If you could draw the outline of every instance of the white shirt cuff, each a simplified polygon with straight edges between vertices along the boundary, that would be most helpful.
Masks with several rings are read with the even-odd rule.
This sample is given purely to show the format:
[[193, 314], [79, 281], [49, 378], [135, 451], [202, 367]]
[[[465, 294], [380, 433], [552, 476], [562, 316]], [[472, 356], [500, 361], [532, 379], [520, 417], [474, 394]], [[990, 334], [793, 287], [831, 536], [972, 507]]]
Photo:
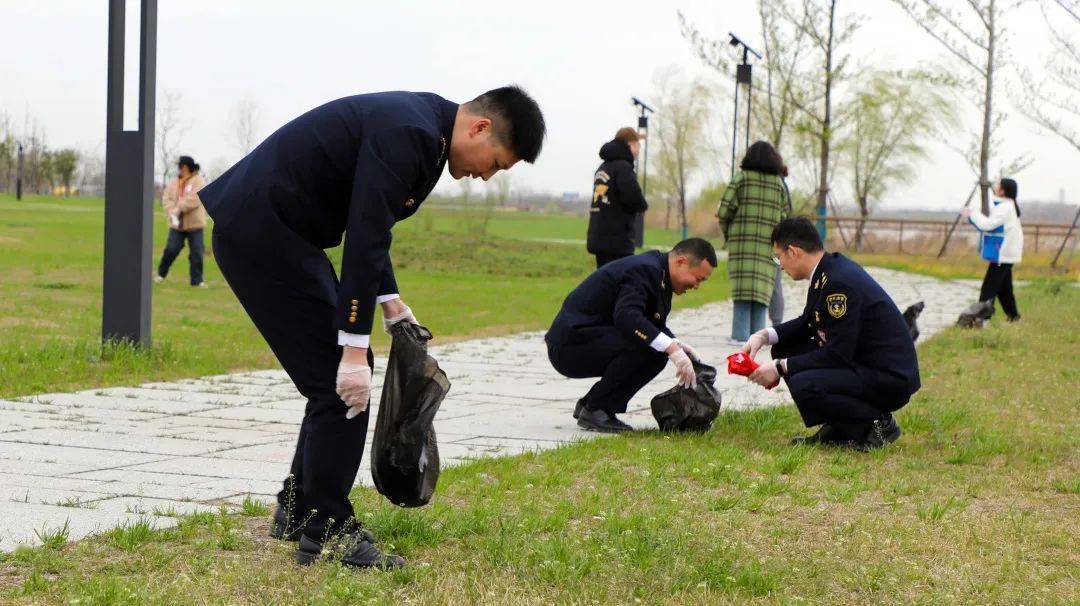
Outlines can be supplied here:
[[368, 348], [370, 343], [370, 335], [367, 335], [348, 333], [344, 331], [338, 331], [338, 345], [344, 346], [364, 348]]
[[773, 327], [767, 327], [766, 329], [768, 336], [769, 344], [773, 345], [777, 343], [779, 339], [778, 334]]
[[666, 352], [664, 351], [676, 340], [661, 332], [657, 336], [650, 344], [653, 349], [659, 352]]
[[376, 303], [379, 304], [392, 300], [397, 299], [401, 299], [400, 294], [394, 293], [396, 294], [392, 294], [380, 295], [376, 297]]

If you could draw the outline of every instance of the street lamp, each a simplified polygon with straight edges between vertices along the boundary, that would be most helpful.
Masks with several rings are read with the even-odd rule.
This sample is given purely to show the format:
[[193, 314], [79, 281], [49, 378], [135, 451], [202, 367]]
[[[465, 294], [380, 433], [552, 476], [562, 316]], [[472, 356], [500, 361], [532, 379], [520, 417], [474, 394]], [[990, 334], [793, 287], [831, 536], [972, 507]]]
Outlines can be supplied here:
[[734, 101], [734, 112], [730, 174], [732, 179], [734, 177], [739, 113], [739, 86], [745, 83], [747, 90], [747, 108], [744, 150], [749, 147], [749, 141], [752, 110], [751, 100], [752, 88], [752, 67], [749, 61], [749, 55], [752, 54], [759, 59], [763, 58], [760, 54], [751, 48], [734, 34], [729, 32], [730, 39], [729, 44], [734, 47], [742, 46], [742, 54], [741, 63], [737, 65]]
[[[655, 113], [655, 110], [636, 97], [632, 97], [632, 101], [634, 105], [640, 108], [640, 114], [638, 120], [638, 130], [640, 134], [644, 139], [643, 159], [641, 163], [642, 169], [642, 185], [643, 195], [647, 197], [647, 176], [648, 138], [647, 134], [648, 128], [648, 117], [647, 113]], [[644, 213], [638, 213], [635, 219], [635, 247], [642, 247], [644, 243]]]

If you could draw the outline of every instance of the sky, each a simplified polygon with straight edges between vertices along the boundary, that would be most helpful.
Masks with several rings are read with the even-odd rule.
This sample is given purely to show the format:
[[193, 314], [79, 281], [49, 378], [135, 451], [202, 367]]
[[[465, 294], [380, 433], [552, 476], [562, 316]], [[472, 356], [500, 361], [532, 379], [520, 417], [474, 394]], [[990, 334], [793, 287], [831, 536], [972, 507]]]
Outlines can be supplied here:
[[[677, 11], [681, 10], [704, 32], [722, 37], [731, 30], [751, 44], [760, 44], [755, 2], [746, 0], [575, 2], [499, 2], [312, 0], [300, 3], [271, 0], [159, 0], [158, 90], [179, 91], [181, 115], [187, 123], [181, 153], [192, 155], [212, 174], [220, 173], [240, 156], [230, 134], [232, 109], [243, 99], [255, 103], [260, 139], [299, 114], [332, 99], [356, 93], [389, 90], [433, 91], [459, 103], [497, 86], [515, 82], [527, 88], [544, 110], [549, 130], [544, 150], [534, 167], [520, 162], [512, 171], [512, 187], [557, 193], [589, 191], [599, 148], [619, 127], [637, 122], [631, 95], [650, 100], [657, 71], [675, 66], [691, 77], [713, 78], [728, 88], [731, 80], [701, 65], [680, 33]], [[104, 153], [108, 0], [0, 0], [0, 38], [5, 41], [4, 61], [0, 62], [0, 110], [20, 125], [28, 114], [45, 127], [49, 145]], [[1023, 199], [1080, 201], [1080, 155], [1066, 143], [1040, 130], [1008, 106], [1008, 96], [1022, 86], [1016, 73], [1007, 73], [998, 94], [1010, 115], [1001, 132], [1003, 144], [991, 169], [995, 175], [1003, 159], [1029, 154], [1033, 163], [1016, 176]], [[873, 68], [904, 68], [949, 64], [942, 49], [889, 0], [840, 0], [841, 7], [866, 16], [851, 46], [856, 59]], [[956, 209], [975, 182], [965, 160], [943, 142], [933, 142], [914, 182], [886, 192], [881, 208]], [[1009, 19], [1012, 59], [1037, 71], [1048, 49], [1043, 17], [1033, 5], [1016, 11]], [[728, 157], [712, 159], [697, 181], [727, 179]], [[979, 110], [962, 102], [957, 106], [966, 125], [977, 125]], [[455, 193], [459, 186], [444, 174], [436, 190]], [[847, 197], [843, 183], [833, 185], [840, 199]]]

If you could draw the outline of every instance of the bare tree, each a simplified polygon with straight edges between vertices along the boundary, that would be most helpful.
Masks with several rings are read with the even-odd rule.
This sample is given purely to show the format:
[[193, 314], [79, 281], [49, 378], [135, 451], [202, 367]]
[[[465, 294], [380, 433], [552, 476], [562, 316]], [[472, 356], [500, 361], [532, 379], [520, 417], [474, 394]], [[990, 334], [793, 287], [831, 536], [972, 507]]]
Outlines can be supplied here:
[[1053, 52], [1044, 62], [1041, 68], [1042, 74], [1037, 78], [1028, 70], [1022, 70], [1022, 93], [1016, 103], [1022, 113], [1045, 130], [1058, 136], [1080, 151], [1080, 0], [1055, 0], [1040, 3], [1050, 34]]
[[[791, 27], [782, 16], [783, 0], [760, 0], [758, 15], [764, 57], [757, 69], [765, 71], [753, 83], [752, 111], [757, 132], [783, 153], [784, 135], [794, 122], [796, 111], [794, 100], [804, 100], [806, 93], [803, 83], [807, 80], [803, 73], [808, 39], [803, 28]], [[702, 62], [728, 78], [734, 73], [734, 58], [727, 38], [715, 39], [709, 38], [688, 21], [680, 10], [679, 16], [682, 33]]]
[[709, 160], [711, 148], [707, 137], [710, 115], [709, 107], [710, 91], [708, 86], [700, 81], [684, 82], [678, 70], [669, 69], [660, 73], [656, 79], [657, 92], [653, 95], [658, 104], [654, 130], [657, 141], [657, 151], [652, 160], [656, 177], [656, 185], [650, 188], [666, 200], [668, 205], [665, 227], [669, 229], [672, 202], [677, 204], [681, 225], [685, 229], [687, 222], [686, 206], [691, 181], [699, 170]]
[[258, 141], [257, 137], [258, 125], [258, 113], [259, 109], [257, 103], [252, 100], [244, 98], [235, 104], [232, 113], [232, 129], [233, 141], [241, 156], [245, 156], [254, 148]]
[[817, 152], [816, 197], [819, 222], [823, 221], [828, 205], [832, 163], [831, 154], [839, 124], [834, 101], [838, 88], [854, 75], [849, 68], [851, 56], [846, 49], [860, 23], [854, 15], [838, 16], [837, 0], [803, 0], [795, 6], [786, 0], [776, 0], [778, 14], [804, 33], [816, 55], [807, 85], [811, 89], [803, 98], [791, 97], [790, 101], [801, 113], [796, 129], [808, 138]]
[[189, 126], [182, 118], [181, 111], [182, 93], [173, 89], [163, 89], [157, 108], [156, 132], [155, 136], [157, 143], [158, 165], [161, 172], [161, 185], [163, 190], [167, 185], [173, 169], [177, 164], [181, 139]]
[[512, 179], [511, 174], [507, 171], [502, 171], [495, 176], [489, 184], [489, 188], [493, 188], [498, 199], [497, 202], [499, 206], [504, 206], [509, 202], [512, 188]]
[[932, 75], [922, 73], [878, 72], [871, 75], [855, 96], [851, 131], [841, 148], [850, 162], [853, 191], [861, 217], [854, 241], [855, 250], [861, 249], [865, 226], [872, 205], [890, 186], [909, 181], [916, 173], [916, 161], [925, 155], [925, 140], [954, 126], [955, 116], [951, 99], [942, 92], [947, 87]]
[[971, 89], [982, 91], [971, 100], [982, 112], [982, 128], [968, 152], [978, 177], [982, 212], [988, 212], [989, 198], [991, 149], [995, 147], [994, 133], [1004, 121], [1005, 114], [993, 109], [995, 78], [1006, 63], [1006, 30], [1004, 26], [1006, 14], [1025, 0], [892, 0], [899, 6], [928, 34], [937, 41], [965, 68]]

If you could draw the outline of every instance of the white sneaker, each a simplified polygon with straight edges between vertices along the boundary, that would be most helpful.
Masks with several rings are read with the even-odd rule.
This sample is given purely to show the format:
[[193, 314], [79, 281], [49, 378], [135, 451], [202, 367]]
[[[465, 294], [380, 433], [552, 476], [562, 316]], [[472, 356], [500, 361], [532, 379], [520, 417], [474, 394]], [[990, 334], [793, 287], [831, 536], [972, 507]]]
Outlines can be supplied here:
[[730, 337], [726, 340], [726, 344], [733, 347], [741, 348], [744, 346], [745, 342]]
[[166, 279], [158, 274], [154, 274], [154, 282], [156, 283], [160, 283], [162, 282]]
[[208, 288], [207, 283], [204, 281], [192, 286], [194, 287], [203, 288]]

